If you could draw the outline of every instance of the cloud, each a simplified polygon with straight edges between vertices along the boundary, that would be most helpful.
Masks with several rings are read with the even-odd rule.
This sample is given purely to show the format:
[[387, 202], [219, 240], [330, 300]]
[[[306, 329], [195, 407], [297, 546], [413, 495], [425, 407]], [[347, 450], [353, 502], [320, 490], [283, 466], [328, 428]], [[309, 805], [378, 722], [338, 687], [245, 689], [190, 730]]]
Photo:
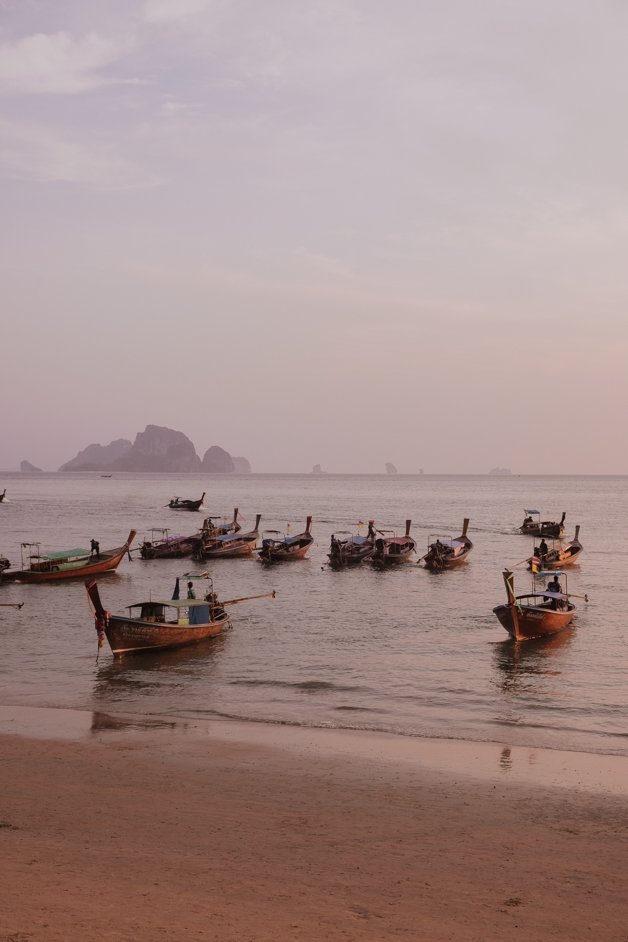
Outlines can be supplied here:
[[0, 121], [0, 178], [40, 182], [75, 183], [110, 189], [135, 189], [155, 186], [161, 183], [160, 178], [146, 172], [132, 161], [120, 157], [95, 143], [90, 147], [44, 127]]
[[37, 34], [25, 37], [13, 43], [6, 43], [0, 46], [0, 94], [77, 94], [98, 86], [112, 84], [114, 80], [101, 74], [102, 70], [120, 58], [129, 48], [129, 40], [118, 42], [92, 34], [77, 39], [66, 32], [61, 31], [53, 34]]
[[163, 23], [183, 19], [202, 12], [210, 5], [211, 0], [146, 0], [143, 10], [146, 21], [152, 23]]

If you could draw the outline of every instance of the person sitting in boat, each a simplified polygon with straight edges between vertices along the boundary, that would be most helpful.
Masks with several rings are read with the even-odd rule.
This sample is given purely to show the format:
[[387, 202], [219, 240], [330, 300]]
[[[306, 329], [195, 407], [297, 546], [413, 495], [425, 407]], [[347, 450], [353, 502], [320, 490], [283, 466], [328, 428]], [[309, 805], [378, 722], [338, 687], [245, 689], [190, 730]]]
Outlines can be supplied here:
[[99, 557], [100, 553], [99, 542], [94, 539], [91, 539], [91, 556]]
[[[547, 585], [547, 591], [554, 593], [562, 593], [562, 588], [558, 579], [558, 575], [554, 575], [551, 581]], [[562, 608], [562, 600], [555, 598], [551, 598], [551, 605], [552, 609]]]
[[187, 598], [190, 599], [195, 599], [196, 597], [194, 589], [193, 584], [190, 580], [187, 584]]

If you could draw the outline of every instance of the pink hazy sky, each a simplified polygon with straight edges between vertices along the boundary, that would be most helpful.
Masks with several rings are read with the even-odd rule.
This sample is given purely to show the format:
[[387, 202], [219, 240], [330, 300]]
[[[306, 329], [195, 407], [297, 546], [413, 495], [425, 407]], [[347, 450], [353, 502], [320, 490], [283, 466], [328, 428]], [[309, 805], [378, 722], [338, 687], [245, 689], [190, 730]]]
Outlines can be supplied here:
[[626, 399], [628, 134], [623, 118], [628, 74], [628, 7], [613, 0], [440, 0], [112, 0], [98, 4], [75, 0], [0, 0], [0, 181], [2, 206], [1, 469], [14, 469], [23, 458], [51, 471], [89, 443], [133, 436], [149, 422], [187, 433], [201, 454], [212, 443], [249, 458], [256, 471], [309, 471], [315, 462], [332, 471], [382, 471], [387, 460], [403, 471], [483, 472], [498, 464], [520, 473], [624, 473], [628, 462], [623, 410]]

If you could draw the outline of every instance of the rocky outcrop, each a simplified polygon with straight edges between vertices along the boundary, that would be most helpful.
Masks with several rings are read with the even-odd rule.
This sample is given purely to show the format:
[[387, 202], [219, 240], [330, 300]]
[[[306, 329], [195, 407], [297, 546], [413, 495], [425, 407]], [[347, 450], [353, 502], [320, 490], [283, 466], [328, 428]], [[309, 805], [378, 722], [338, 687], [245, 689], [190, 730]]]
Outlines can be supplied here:
[[235, 470], [235, 464], [228, 452], [218, 446], [213, 445], [204, 454], [201, 465], [201, 470], [210, 473], [233, 473]]
[[33, 465], [27, 460], [23, 460], [20, 464], [20, 472], [42, 472], [42, 469]]
[[149, 424], [144, 431], [137, 434], [135, 441], [128, 451], [110, 465], [109, 470], [150, 472], [195, 472], [200, 470], [201, 464], [192, 442], [182, 432]]
[[252, 470], [250, 462], [246, 458], [242, 457], [237, 457], [233, 456], [232, 459], [234, 465], [234, 469], [236, 473], [245, 474], [250, 474]]
[[388, 474], [398, 474], [397, 469], [395, 465], [389, 462], [385, 465], [387, 475]]
[[[81, 451], [72, 459], [61, 466], [60, 471], [108, 471], [161, 472], [182, 473], [204, 471], [211, 473], [251, 473], [251, 465], [245, 457], [233, 458], [228, 452], [218, 446], [213, 446], [206, 451], [202, 463], [191, 440], [182, 432], [154, 425], [147, 425], [143, 432], [138, 433], [133, 443], [125, 439], [117, 439], [107, 445], [91, 444]], [[22, 462], [22, 470], [39, 470], [26, 462]]]
[[117, 439], [104, 446], [99, 444], [91, 444], [77, 454], [78, 455], [60, 467], [59, 471], [99, 471], [110, 470], [112, 464], [125, 455], [132, 447], [132, 442], [125, 439]]

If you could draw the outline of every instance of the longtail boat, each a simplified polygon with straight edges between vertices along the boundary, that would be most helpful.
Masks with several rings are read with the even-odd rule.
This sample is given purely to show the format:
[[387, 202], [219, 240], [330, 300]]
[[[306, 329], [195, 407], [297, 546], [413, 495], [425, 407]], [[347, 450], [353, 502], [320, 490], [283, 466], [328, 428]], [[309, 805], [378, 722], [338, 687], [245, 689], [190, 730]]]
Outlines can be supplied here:
[[473, 544], [467, 535], [469, 523], [469, 518], [465, 518], [463, 522], [463, 531], [457, 538], [435, 534], [428, 535], [428, 550], [423, 559], [425, 567], [433, 571], [438, 571], [455, 566], [465, 561], [473, 548]]
[[576, 610], [567, 591], [554, 591], [548, 588], [537, 590], [537, 581], [548, 576], [567, 578], [563, 571], [539, 572], [533, 576], [532, 591], [528, 594], [516, 596], [514, 590], [514, 573], [507, 569], [502, 573], [507, 593], [507, 602], [494, 608], [494, 613], [513, 640], [519, 641], [553, 635], [561, 631], [571, 623]]
[[303, 559], [314, 540], [311, 532], [312, 516], [307, 516], [305, 531], [294, 536], [287, 536], [283, 531], [273, 530], [265, 531], [262, 538], [262, 545], [257, 551], [260, 562], [269, 563]]
[[196, 545], [198, 538], [196, 534], [189, 536], [170, 536], [168, 528], [152, 528], [150, 532], [150, 539], [145, 537], [139, 551], [142, 559], [180, 558], [191, 555]]
[[386, 536], [387, 531], [377, 531], [382, 534], [375, 542], [375, 549], [372, 558], [372, 562], [381, 565], [397, 564], [407, 562], [416, 549], [416, 541], [410, 536], [411, 520], [406, 520], [406, 527], [405, 534], [401, 536]]
[[[115, 658], [124, 655], [160, 651], [195, 644], [217, 636], [232, 625], [226, 607], [259, 598], [274, 598], [275, 592], [220, 602], [213, 590], [213, 583], [209, 582], [209, 590], [202, 599], [191, 598], [179, 599], [179, 578], [176, 582], [173, 598], [144, 601], [127, 606], [128, 615], [114, 615], [105, 610], [101, 600], [96, 580], [90, 579], [84, 584], [94, 613], [99, 648], [103, 646], [106, 637]], [[205, 574], [194, 576], [187, 574], [187, 578], [207, 578]]]
[[374, 520], [369, 520], [368, 525], [368, 531], [366, 535], [344, 531], [337, 531], [331, 536], [330, 549], [328, 555], [329, 565], [336, 568], [358, 564], [371, 557], [374, 551], [375, 537]]
[[578, 563], [584, 548], [579, 539], [580, 525], [576, 525], [574, 537], [571, 541], [564, 543], [562, 541], [554, 542], [550, 549], [542, 542], [539, 546], [535, 546], [533, 556], [528, 559], [528, 568], [533, 571], [540, 569], [559, 569]]
[[257, 514], [254, 529], [245, 533], [239, 532], [222, 534], [210, 541], [201, 543], [195, 550], [193, 555], [196, 560], [202, 560], [221, 558], [234, 558], [246, 556], [251, 556], [259, 537], [259, 525], [261, 518], [261, 514]]
[[198, 511], [202, 504], [206, 492], [204, 492], [199, 500], [184, 499], [177, 497], [171, 499], [168, 505], [169, 509], [192, 511]]
[[560, 522], [552, 521], [541, 521], [541, 512], [535, 509], [524, 509], [525, 518], [519, 530], [522, 534], [541, 537], [548, 537], [560, 539], [564, 533], [564, 523], [567, 512], [563, 512]]
[[[40, 543], [21, 543], [22, 561], [22, 568], [18, 570], [7, 569], [2, 572], [1, 578], [7, 580], [34, 583], [55, 581], [97, 575], [113, 571], [118, 567], [125, 554], [129, 554], [130, 546], [136, 535], [136, 530], [131, 530], [125, 543], [119, 548], [95, 552], [80, 548], [51, 552], [40, 554]], [[28, 562], [28, 567], [25, 566], [25, 556]]]
[[[209, 540], [210, 539], [229, 534], [235, 534], [241, 530], [241, 526], [238, 520], [239, 508], [234, 508], [232, 521], [226, 520], [221, 516], [211, 516], [204, 519], [201, 531], [200, 536]], [[213, 520], [222, 520], [222, 524], [214, 524]]]
[[580, 557], [584, 549], [579, 539], [580, 525], [576, 525], [574, 537], [571, 541], [557, 545], [548, 550], [541, 560], [542, 567], [548, 569], [561, 569], [566, 566], [579, 562]]

